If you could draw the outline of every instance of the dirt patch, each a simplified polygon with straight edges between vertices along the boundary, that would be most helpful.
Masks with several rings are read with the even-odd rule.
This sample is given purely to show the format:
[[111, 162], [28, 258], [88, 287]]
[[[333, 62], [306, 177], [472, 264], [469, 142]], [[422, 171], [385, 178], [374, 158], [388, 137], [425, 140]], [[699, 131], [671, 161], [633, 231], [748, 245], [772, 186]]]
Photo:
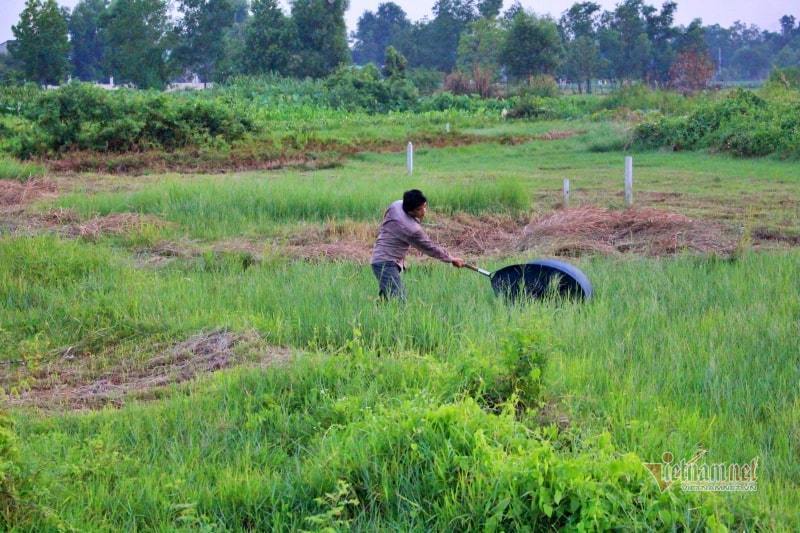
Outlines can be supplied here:
[[793, 246], [800, 246], [800, 234], [764, 227], [757, 227], [752, 232], [752, 238], [758, 242], [783, 243]]
[[[161, 388], [169, 385], [189, 381], [200, 375], [211, 373], [248, 361], [262, 367], [288, 362], [292, 354], [289, 349], [277, 347], [264, 348], [256, 333], [236, 334], [223, 330], [199, 334], [164, 350], [142, 363], [134, 366], [120, 365], [93, 379], [87, 379], [88, 371], [80, 368], [80, 363], [74, 360], [69, 368], [59, 370], [51, 368], [39, 370], [34, 377], [35, 385], [21, 394], [6, 398], [9, 406], [32, 406], [48, 408], [93, 409], [109, 405], [122, 406], [126, 399], [154, 397]], [[234, 349], [240, 346], [258, 347], [259, 356], [256, 361], [248, 360]], [[4, 376], [3, 382], [9, 382], [8, 376]]]
[[34, 179], [24, 182], [24, 183], [12, 180], [0, 180], [0, 208], [14, 207], [24, 205], [43, 197], [54, 197], [57, 192], [57, 187], [55, 183], [51, 181], [42, 179]]
[[672, 254], [685, 250], [722, 255], [729, 255], [735, 248], [737, 240], [729, 229], [715, 222], [694, 220], [677, 213], [648, 208], [613, 211], [595, 207], [582, 207], [562, 210], [535, 219], [524, 229], [520, 250], [530, 249], [543, 250], [555, 255], [566, 256], [577, 256], [589, 253], [611, 254], [625, 252], [656, 256]]

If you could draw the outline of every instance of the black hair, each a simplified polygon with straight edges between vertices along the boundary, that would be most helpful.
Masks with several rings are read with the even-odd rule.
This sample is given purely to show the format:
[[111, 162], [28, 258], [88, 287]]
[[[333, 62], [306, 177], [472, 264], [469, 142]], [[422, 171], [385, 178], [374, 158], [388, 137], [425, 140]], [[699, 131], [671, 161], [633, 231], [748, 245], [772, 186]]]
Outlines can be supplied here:
[[417, 189], [407, 190], [403, 195], [403, 202], [402, 206], [403, 210], [407, 213], [413, 211], [428, 201], [421, 191]]

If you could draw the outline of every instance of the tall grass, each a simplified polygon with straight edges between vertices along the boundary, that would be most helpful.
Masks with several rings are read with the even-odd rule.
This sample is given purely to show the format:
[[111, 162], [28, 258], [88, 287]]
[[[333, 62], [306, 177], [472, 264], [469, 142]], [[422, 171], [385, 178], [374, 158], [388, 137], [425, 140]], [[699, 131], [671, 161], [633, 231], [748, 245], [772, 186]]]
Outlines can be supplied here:
[[[76, 208], [84, 214], [105, 214], [129, 211], [156, 215], [177, 223], [197, 237], [214, 237], [259, 232], [282, 221], [320, 221], [333, 218], [363, 220], [379, 220], [388, 204], [402, 197], [403, 190], [421, 186], [418, 180], [406, 177], [354, 179], [346, 176], [329, 177], [316, 176], [278, 177], [203, 178], [190, 181], [178, 180], [159, 183], [132, 192], [89, 195], [76, 194], [62, 198], [58, 205]], [[424, 189], [432, 209], [443, 213], [464, 212], [473, 214], [490, 213], [513, 213], [527, 209], [531, 198], [518, 180], [502, 179], [453, 183], [441, 180], [424, 185]]]
[[[589, 477], [592, 497], [603, 503], [603, 524], [645, 525], [652, 520], [705, 520], [709, 515], [683, 515], [681, 500], [652, 498], [636, 458], [622, 458], [607, 444], [584, 438], [607, 431], [620, 450], [636, 452], [643, 460], [657, 460], [665, 450], [680, 458], [691, 456], [699, 445], [709, 450], [709, 463], [760, 461], [758, 494], [727, 499], [740, 518], [768, 514], [777, 526], [796, 524], [798, 466], [794, 438], [800, 426], [795, 320], [800, 310], [798, 253], [751, 255], [734, 263], [685, 257], [670, 261], [598, 259], [581, 265], [595, 282], [596, 299], [582, 306], [546, 302], [517, 307], [504, 306], [481, 277], [443, 265], [416, 267], [405, 275], [411, 297], [408, 306], [377, 303], [375, 282], [367, 268], [345, 263], [320, 265], [277, 261], [247, 268], [233, 258], [182, 263], [157, 271], [135, 269], [124, 254], [93, 245], [41, 237], [0, 242], [0, 317], [6, 357], [28, 356], [68, 345], [79, 358], [113, 357], [114, 346], [132, 339], [139, 347], [217, 327], [257, 330], [270, 342], [341, 354], [330, 359], [311, 357], [265, 375], [244, 371], [219, 378], [158, 405], [96, 415], [19, 421], [25, 456], [49, 465], [41, 470], [39, 500], [77, 528], [97, 526], [99, 512], [108, 528], [161, 528], [190, 521], [198, 527], [205, 521], [227, 528], [293, 528], [309, 517], [343, 521], [339, 527], [483, 527], [493, 514], [484, 505], [532, 506], [521, 495], [547, 463], [556, 478], [543, 477], [542, 495], [559, 486], [583, 508], [571, 471]], [[478, 409], [507, 384], [506, 335], [510, 326], [543, 338], [530, 353], [544, 353], [544, 400], [565, 407], [579, 430], [560, 444], [531, 434], [510, 415], [497, 418]], [[506, 525], [521, 520], [566, 527], [579, 513], [560, 515], [565, 522], [551, 522], [542, 506], [532, 515], [500, 512]], [[642, 508], [620, 503], [631, 522], [623, 522], [604, 498], [616, 493], [622, 501], [642, 490]], [[624, 491], [614, 484], [613, 462], [633, 481]], [[663, 514], [647, 515], [657, 500], [676, 507]], [[578, 451], [553, 453], [548, 442]], [[326, 516], [342, 503], [347, 510]]]
[[23, 182], [27, 181], [33, 178], [40, 177], [45, 174], [45, 169], [42, 165], [38, 164], [23, 162], [13, 159], [0, 157], [0, 179], [7, 180], [13, 180]]

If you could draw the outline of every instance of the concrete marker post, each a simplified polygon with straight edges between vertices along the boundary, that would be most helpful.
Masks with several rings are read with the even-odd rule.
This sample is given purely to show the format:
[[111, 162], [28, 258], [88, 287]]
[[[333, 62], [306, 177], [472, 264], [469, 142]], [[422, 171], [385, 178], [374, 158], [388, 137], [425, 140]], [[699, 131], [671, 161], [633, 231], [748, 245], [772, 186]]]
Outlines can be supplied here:
[[625, 180], [624, 184], [625, 202], [626, 207], [632, 207], [633, 203], [633, 158], [630, 156], [626, 156], [625, 161]]
[[407, 146], [407, 172], [409, 176], [413, 174], [413, 145], [410, 141]]
[[570, 181], [567, 177], [563, 181], [563, 206], [565, 210], [569, 207], [570, 191]]

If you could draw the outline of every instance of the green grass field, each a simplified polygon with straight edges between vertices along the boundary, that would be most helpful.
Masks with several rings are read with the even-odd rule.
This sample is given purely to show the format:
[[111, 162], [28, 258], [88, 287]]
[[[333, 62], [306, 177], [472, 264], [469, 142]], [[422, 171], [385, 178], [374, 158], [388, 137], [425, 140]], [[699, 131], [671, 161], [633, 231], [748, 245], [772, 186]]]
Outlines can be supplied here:
[[[725, 529], [793, 530], [800, 526], [800, 412], [798, 350], [800, 310], [800, 252], [787, 246], [742, 247], [735, 257], [600, 255], [571, 259], [591, 277], [597, 297], [585, 305], [550, 300], [509, 306], [494, 297], [488, 282], [472, 272], [416, 260], [406, 276], [409, 304], [378, 303], [374, 278], [366, 265], [353, 261], [302, 261], [274, 250], [274, 237], [325, 224], [378, 224], [383, 207], [414, 185], [429, 193], [435, 221], [463, 214], [509, 216], [550, 212], [560, 200], [561, 179], [571, 178], [574, 204], [622, 209], [622, 151], [597, 151], [597, 140], [618, 135], [622, 125], [586, 122], [518, 123], [469, 132], [490, 136], [572, 131], [571, 137], [518, 144], [480, 144], [442, 149], [418, 146], [415, 176], [405, 176], [404, 153], [362, 153], [338, 168], [215, 175], [59, 176], [61, 195], [30, 204], [22, 216], [37, 217], [54, 209], [71, 210], [83, 221], [108, 214], [134, 212], [163, 219], [120, 233], [83, 238], [46, 230], [2, 230], [0, 249], [0, 355], [13, 432], [2, 430], [2, 498], [6, 527], [18, 530], [356, 530]], [[747, 230], [768, 229], [789, 239], [800, 233], [800, 172], [796, 164], [774, 160], [741, 160], [701, 153], [643, 152], [635, 155], [637, 205], [665, 209]], [[122, 407], [72, 412], [69, 402], [37, 410], [24, 397], [46, 398], [54, 377], [86, 386], [113, 374], [118, 381], [152, 368], [150, 362], [168, 347], [200, 333], [220, 330], [256, 338], [237, 347], [238, 366], [126, 398]], [[702, 448], [707, 463], [747, 463], [758, 457], [758, 489], [751, 493], [690, 493], [674, 487], [662, 493], [641, 462], [659, 462], [665, 451], [686, 460]], [[154, 266], [142, 263], [141, 255], [165, 242], [188, 242], [204, 250]], [[239, 237], [263, 244], [258, 257], [213, 247]], [[519, 252], [474, 260], [492, 269], [528, 257]], [[290, 361], [271, 365], [260, 362], [273, 346], [290, 348]]]

